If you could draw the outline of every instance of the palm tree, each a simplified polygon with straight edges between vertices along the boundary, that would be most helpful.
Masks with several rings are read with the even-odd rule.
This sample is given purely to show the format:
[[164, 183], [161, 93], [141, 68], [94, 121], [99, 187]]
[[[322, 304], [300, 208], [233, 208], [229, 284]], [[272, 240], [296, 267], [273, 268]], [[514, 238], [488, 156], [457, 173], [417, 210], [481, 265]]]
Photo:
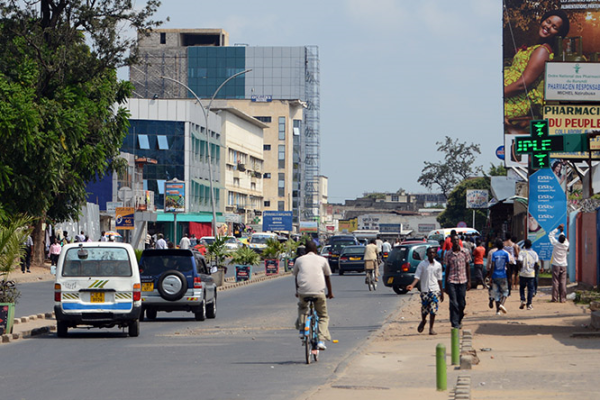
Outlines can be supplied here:
[[24, 254], [25, 250], [25, 242], [30, 232], [29, 225], [33, 219], [26, 216], [19, 216], [15, 218], [9, 218], [4, 211], [0, 207], [0, 276], [2, 276], [0, 283], [0, 303], [15, 303], [17, 298], [19, 297], [19, 293], [12, 283], [8, 282], [9, 273], [19, 266], [21, 258]]

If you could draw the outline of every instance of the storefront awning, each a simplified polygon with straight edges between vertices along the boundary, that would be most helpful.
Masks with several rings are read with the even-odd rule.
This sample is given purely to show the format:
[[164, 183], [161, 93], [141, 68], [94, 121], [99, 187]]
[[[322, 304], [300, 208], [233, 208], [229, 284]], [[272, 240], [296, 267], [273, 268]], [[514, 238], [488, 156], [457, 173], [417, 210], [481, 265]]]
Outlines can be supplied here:
[[[212, 220], [212, 214], [208, 213], [199, 214], [189, 213], [182, 213], [177, 215], [177, 222], [187, 222], [210, 223]], [[174, 214], [170, 213], [158, 212], [156, 222], [174, 222]], [[217, 215], [217, 222], [225, 222], [225, 217], [221, 215]]]

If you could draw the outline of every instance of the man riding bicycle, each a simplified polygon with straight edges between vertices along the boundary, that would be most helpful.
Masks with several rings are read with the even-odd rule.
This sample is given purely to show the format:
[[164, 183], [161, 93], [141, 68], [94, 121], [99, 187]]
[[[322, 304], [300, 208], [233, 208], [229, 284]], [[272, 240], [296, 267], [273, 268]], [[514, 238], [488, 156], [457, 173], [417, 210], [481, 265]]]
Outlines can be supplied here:
[[378, 280], [379, 272], [379, 264], [378, 260], [379, 258], [378, 250], [375, 239], [371, 239], [369, 244], [366, 246], [364, 256], [365, 267], [365, 271], [368, 273], [369, 270], [374, 270], [375, 282], [379, 281]]
[[[304, 336], [304, 328], [306, 317], [308, 310], [308, 302], [304, 299], [307, 297], [317, 298], [314, 302], [314, 306], [318, 316], [319, 341], [317, 346], [319, 350], [326, 350], [325, 340], [330, 341], [331, 339], [328, 327], [329, 318], [327, 310], [327, 303], [326, 299], [334, 299], [330, 278], [331, 272], [328, 261], [324, 257], [319, 256], [316, 244], [310, 239], [306, 244], [306, 254], [298, 258], [294, 264], [293, 273], [295, 277], [296, 295], [299, 299], [298, 306], [298, 318], [296, 322], [296, 328], [299, 330], [302, 337]], [[324, 293], [327, 288], [327, 294]]]

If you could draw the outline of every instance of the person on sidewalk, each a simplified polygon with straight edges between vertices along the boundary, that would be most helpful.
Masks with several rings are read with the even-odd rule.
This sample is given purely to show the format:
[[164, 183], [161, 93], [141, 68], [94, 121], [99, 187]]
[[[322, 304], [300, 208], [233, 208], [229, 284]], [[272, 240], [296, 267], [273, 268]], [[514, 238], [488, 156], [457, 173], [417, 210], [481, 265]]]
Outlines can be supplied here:
[[484, 290], [486, 286], [484, 279], [483, 273], [484, 261], [483, 261], [485, 254], [485, 248], [482, 244], [480, 239], [477, 239], [476, 243], [476, 247], [472, 251], [473, 256], [473, 260], [475, 271], [475, 283], [476, 287], [480, 282]]
[[308, 304], [305, 300], [305, 297], [313, 297], [317, 298], [314, 304], [318, 317], [319, 341], [317, 347], [321, 350], [327, 350], [324, 341], [332, 340], [328, 329], [329, 319], [327, 308], [327, 299], [334, 299], [330, 279], [331, 271], [327, 259], [319, 255], [316, 244], [311, 240], [307, 240], [306, 245], [307, 254], [297, 258], [295, 262], [292, 274], [294, 275], [296, 290], [295, 296], [299, 299], [298, 306], [298, 317], [296, 321], [296, 327], [300, 332], [303, 337], [304, 333], [304, 327], [308, 310]]
[[375, 273], [375, 282], [378, 282], [379, 271], [378, 264], [378, 248], [376, 244], [376, 240], [372, 238], [367, 246], [366, 245], [364, 256], [364, 266], [365, 270], [369, 270], [374, 269]]
[[49, 253], [51, 261], [51, 266], [57, 266], [57, 262], [62, 249], [62, 248], [59, 243], [57, 238], [54, 238], [54, 242], [50, 246]]
[[[566, 280], [567, 256], [569, 248], [569, 242], [564, 233], [564, 225], [560, 224], [557, 229], [555, 229], [549, 233], [549, 238], [550, 242], [553, 246], [552, 259], [552, 302], [556, 302], [560, 301], [562, 303], [566, 302]], [[560, 232], [558, 239], [555, 237], [558, 232]]]
[[[524, 249], [519, 254], [519, 260], [521, 264], [521, 269], [519, 274], [520, 280], [520, 298], [521, 302], [520, 309], [527, 307], [527, 310], [533, 310], [532, 303], [533, 296], [535, 289], [535, 276], [536, 266], [539, 261], [538, 255], [532, 248], [532, 244], [531, 240], [527, 239], [524, 242]], [[525, 289], [527, 289], [527, 299], [525, 296]]]
[[445, 290], [449, 298], [450, 320], [452, 328], [462, 328], [462, 320], [464, 316], [464, 310], [466, 306], [466, 291], [470, 289], [471, 283], [470, 268], [471, 256], [469, 252], [461, 247], [458, 236], [454, 234], [451, 238], [452, 247], [451, 250], [446, 252], [444, 256], [444, 264], [446, 265], [445, 286]]
[[190, 249], [190, 247], [191, 243], [187, 233], [186, 232], [180, 241], [179, 246], [180, 249]]
[[24, 250], [23, 256], [21, 258], [21, 267], [22, 273], [31, 273], [30, 267], [31, 263], [31, 258], [33, 245], [33, 241], [31, 235], [28, 235], [23, 244]]
[[422, 320], [417, 329], [419, 333], [423, 332], [426, 322], [427, 315], [430, 314], [429, 335], [434, 335], [438, 334], [433, 330], [436, 315], [438, 310], [438, 303], [444, 301], [444, 295], [441, 290], [442, 276], [442, 266], [435, 258], [437, 253], [435, 247], [429, 247], [427, 250], [427, 260], [421, 261], [417, 267], [414, 277], [414, 281], [406, 288], [410, 292], [418, 282], [421, 281], [420, 293], [421, 301], [421, 312]]
[[518, 280], [519, 273], [519, 269], [517, 263], [519, 252], [519, 246], [515, 242], [516, 238], [512, 237], [508, 232], [503, 243], [504, 246], [504, 250], [508, 252], [511, 256], [511, 260], [507, 267], [508, 277], [509, 293], [511, 289], [516, 289]]
[[495, 242], [496, 249], [488, 255], [488, 272], [487, 276], [491, 281], [492, 283], [490, 291], [490, 308], [494, 307], [492, 302], [496, 301], [496, 310], [498, 315], [508, 313], [504, 303], [509, 295], [508, 271], [508, 267], [511, 260], [511, 256], [505, 249], [503, 241], [499, 238]]
[[158, 239], [155, 244], [155, 249], [167, 249], [168, 247], [167, 243], [164, 238], [164, 235], [161, 233], [158, 234]]

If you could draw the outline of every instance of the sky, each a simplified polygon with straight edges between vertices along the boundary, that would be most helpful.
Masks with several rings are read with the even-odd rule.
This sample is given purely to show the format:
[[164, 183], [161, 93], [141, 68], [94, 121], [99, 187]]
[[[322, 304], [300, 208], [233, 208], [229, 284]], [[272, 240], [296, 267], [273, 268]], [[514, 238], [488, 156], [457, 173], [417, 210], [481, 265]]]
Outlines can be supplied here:
[[462, 142], [480, 144], [481, 151], [476, 164], [488, 170], [491, 164], [501, 164], [494, 151], [502, 144], [502, 3], [496, 0], [305, 0], [301, 2], [274, 0], [247, 1], [243, 0], [201, 1], [195, 0], [163, 0], [163, 4], [153, 19], [165, 21], [161, 29], [221, 28], [228, 32], [230, 44], [243, 43], [252, 46], [291, 46], [318, 45], [320, 61], [320, 173], [328, 178], [328, 202], [339, 204], [371, 192], [395, 192], [400, 189], [415, 193], [429, 192], [417, 182], [426, 161], [435, 162], [443, 160], [435, 145], [447, 135]]

